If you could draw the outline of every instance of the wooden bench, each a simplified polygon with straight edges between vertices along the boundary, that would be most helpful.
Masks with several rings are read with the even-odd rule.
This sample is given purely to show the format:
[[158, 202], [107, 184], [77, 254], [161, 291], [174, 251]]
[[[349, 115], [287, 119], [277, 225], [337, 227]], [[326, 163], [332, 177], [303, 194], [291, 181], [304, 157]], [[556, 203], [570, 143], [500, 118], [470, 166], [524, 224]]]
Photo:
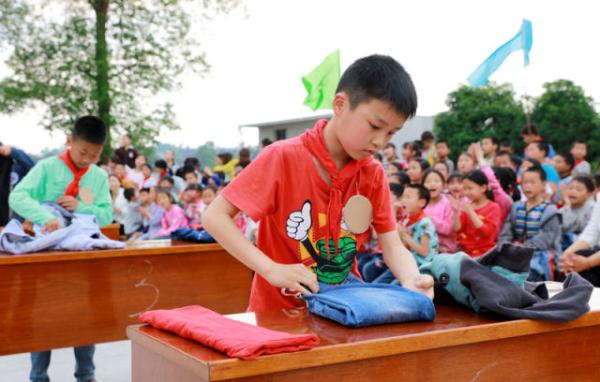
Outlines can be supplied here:
[[225, 252], [219, 244], [199, 244], [175, 243], [165, 247], [79, 252], [49, 252], [16, 256], [0, 254], [0, 355], [98, 343], [126, 339], [126, 326], [137, 323], [138, 313], [152, 309], [166, 309], [199, 303], [223, 314], [244, 311], [248, 303], [252, 272]]
[[320, 345], [309, 351], [264, 356], [248, 361], [227, 358], [223, 354], [196, 343], [146, 325], [129, 327], [127, 331], [132, 343], [132, 382], [175, 381], [181, 382], [202, 381], [308, 381], [329, 382], [352, 381], [441, 381], [445, 382], [462, 381], [600, 381], [600, 311], [590, 312], [579, 319], [566, 324], [526, 320], [507, 321], [491, 315], [478, 315], [461, 307], [441, 305], [437, 307], [438, 316], [433, 323], [408, 323], [357, 329], [346, 328], [333, 322], [303, 312], [298, 315], [275, 312], [255, 315], [258, 326], [295, 333], [314, 332], [322, 339]]

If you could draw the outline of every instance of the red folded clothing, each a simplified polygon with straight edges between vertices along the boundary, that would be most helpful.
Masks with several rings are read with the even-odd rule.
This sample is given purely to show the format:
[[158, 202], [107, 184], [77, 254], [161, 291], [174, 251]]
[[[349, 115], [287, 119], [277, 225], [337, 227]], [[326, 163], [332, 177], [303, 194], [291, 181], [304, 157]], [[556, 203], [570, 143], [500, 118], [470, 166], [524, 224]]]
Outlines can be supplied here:
[[156, 310], [143, 313], [138, 319], [156, 328], [166, 330], [177, 334], [182, 337], [194, 340], [225, 353], [230, 357], [245, 359], [252, 359], [264, 354], [272, 354], [310, 349], [319, 343], [319, 338], [313, 334], [293, 334], [266, 329], [230, 319], [210, 310], [200, 306], [188, 306], [170, 310]]

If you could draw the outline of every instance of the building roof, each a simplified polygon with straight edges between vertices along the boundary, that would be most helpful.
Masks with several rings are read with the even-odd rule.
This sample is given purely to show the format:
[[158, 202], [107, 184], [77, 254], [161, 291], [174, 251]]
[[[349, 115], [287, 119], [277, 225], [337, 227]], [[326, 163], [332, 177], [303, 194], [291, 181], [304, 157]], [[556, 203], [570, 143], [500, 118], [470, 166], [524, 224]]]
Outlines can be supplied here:
[[239, 126], [240, 128], [251, 127], [265, 128], [274, 126], [278, 126], [287, 125], [305, 122], [314, 121], [321, 119], [327, 119], [331, 118], [332, 114], [330, 111], [329, 113], [317, 115], [295, 118], [276, 121], [272, 121], [255, 123], [251, 123], [243, 124]]

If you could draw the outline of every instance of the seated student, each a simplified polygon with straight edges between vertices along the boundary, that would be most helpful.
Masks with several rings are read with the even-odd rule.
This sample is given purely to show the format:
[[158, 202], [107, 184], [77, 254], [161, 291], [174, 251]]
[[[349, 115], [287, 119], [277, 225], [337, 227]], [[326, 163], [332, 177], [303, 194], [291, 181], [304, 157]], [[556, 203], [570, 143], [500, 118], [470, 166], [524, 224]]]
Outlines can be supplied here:
[[421, 138], [419, 142], [421, 147], [420, 151], [422, 153], [421, 157], [427, 161], [431, 166], [435, 160], [435, 146], [434, 144], [435, 138], [434, 134], [430, 131], [425, 131], [421, 134]]
[[[77, 120], [67, 142], [67, 149], [62, 154], [41, 160], [36, 164], [10, 194], [9, 203], [12, 210], [24, 219], [43, 226], [43, 231], [49, 233], [61, 228], [61, 223], [40, 203], [47, 202], [55, 202], [67, 210], [73, 212], [94, 215], [98, 224], [103, 227], [112, 221], [113, 211], [107, 173], [94, 164], [99, 160], [105, 142], [107, 131], [105, 124], [98, 118], [93, 116], [84, 116]], [[93, 361], [95, 345], [75, 347], [76, 369], [75, 376], [78, 381], [93, 381], [95, 367]], [[29, 376], [33, 382], [48, 380], [47, 370], [50, 362], [50, 351], [31, 353], [32, 368]]]
[[392, 174], [391, 173], [388, 177], [388, 183], [391, 184], [395, 183], [396, 184], [403, 186], [411, 183], [409, 177], [407, 173], [403, 171], [399, 171], [399, 172]]
[[128, 167], [126, 167], [127, 175], [126, 174], [127, 179], [133, 183], [137, 188], [141, 187], [144, 176], [142, 168], [146, 163], [145, 155], [138, 155], [135, 159], [134, 164], [135, 162], [135, 167], [131, 169]]
[[575, 165], [575, 161], [571, 153], [557, 153], [552, 160], [552, 165], [556, 170], [559, 176], [559, 181], [558, 186], [560, 198], [558, 201], [558, 206], [564, 205], [566, 197], [565, 193], [567, 188], [573, 177], [572, 172]]
[[521, 195], [517, 181], [517, 176], [515, 171], [510, 167], [503, 167], [493, 166], [493, 170], [495, 177], [506, 194], [513, 202], [521, 200]]
[[481, 141], [481, 145], [484, 156], [483, 160], [486, 165], [490, 166], [494, 165], [494, 160], [497, 152], [499, 148], [499, 141], [497, 137], [493, 136], [485, 136]]
[[200, 179], [199, 179], [194, 167], [188, 166], [184, 166], [182, 169], [182, 176], [188, 186], [192, 184], [196, 184], [199, 185], [200, 183]]
[[161, 238], [170, 236], [172, 232], [180, 228], [184, 228], [188, 227], [188, 222], [184, 212], [180, 206], [176, 203], [172, 194], [169, 190], [161, 188], [156, 189], [156, 196], [157, 204], [162, 208], [164, 212], [160, 221], [161, 229], [155, 233], [153, 238]]
[[386, 174], [388, 177], [392, 174], [404, 171], [404, 167], [402, 165], [399, 161], [395, 161], [397, 162], [392, 162], [388, 163], [386, 170]]
[[564, 251], [560, 258], [559, 263], [560, 271], [566, 274], [573, 272], [577, 272], [596, 287], [600, 287], [600, 202], [595, 202], [591, 218], [583, 231], [572, 245]]
[[140, 190], [145, 188], [149, 189], [156, 186], [157, 185], [157, 181], [152, 172], [152, 167], [148, 164], [146, 163], [142, 165], [142, 173], [143, 177], [139, 188]]
[[441, 161], [436, 161], [433, 166], [432, 168], [436, 170], [441, 173], [443, 177], [445, 182], [446, 182], [451, 172], [447, 162]]
[[514, 157], [514, 155], [507, 151], [499, 151], [496, 155], [494, 159], [494, 166], [499, 167], [505, 167], [510, 168], [516, 173], [520, 167], [521, 163]]
[[175, 203], [179, 203], [179, 196], [175, 189], [175, 185], [174, 184], [175, 182], [173, 177], [171, 176], [165, 176], [160, 180], [159, 185], [159, 187], [164, 190], [166, 190], [170, 193], [172, 194]]
[[573, 174], [591, 174], [591, 166], [589, 162], [585, 158], [587, 154], [587, 141], [581, 139], [577, 139], [573, 144], [570, 152], [575, 160], [575, 165], [573, 169]]
[[429, 191], [422, 184], [409, 184], [404, 189], [401, 200], [402, 207], [407, 216], [405, 223], [398, 225], [398, 230], [402, 242], [410, 250], [419, 266], [426, 262], [432, 261], [433, 257], [437, 252], [438, 246], [438, 236], [434, 224], [431, 219], [424, 211], [428, 204], [430, 198]]
[[423, 176], [426, 170], [430, 168], [430, 164], [427, 160], [420, 158], [412, 158], [409, 162], [409, 167], [407, 173], [410, 179], [411, 183], [420, 184]]
[[402, 147], [402, 153], [403, 161], [401, 162], [402, 166], [402, 170], [406, 171], [409, 167], [409, 161], [414, 158], [421, 158], [421, 147], [417, 141], [413, 141], [411, 142], [405, 142]]
[[531, 268], [528, 280], [535, 281], [552, 280], [554, 257], [560, 253], [560, 238], [561, 234], [560, 219], [556, 206], [546, 200], [546, 172], [539, 166], [531, 166], [524, 171], [522, 184], [524, 193], [527, 198], [527, 202], [518, 202], [514, 204], [511, 214], [504, 225], [499, 239], [500, 243], [509, 242], [518, 243], [535, 250], [531, 263]]
[[[375, 227], [386, 263], [404, 287], [433, 297], [433, 279], [426, 275], [420, 275], [413, 256], [401, 243], [390, 206], [389, 188], [383, 167], [372, 158], [372, 153], [379, 151], [416, 111], [416, 92], [408, 74], [392, 57], [375, 55], [360, 59], [348, 67], [340, 79], [332, 105], [333, 115], [330, 121], [321, 120], [299, 137], [278, 142], [265, 149], [208, 207], [203, 218], [204, 227], [230, 253], [256, 271], [249, 310], [254, 311], [304, 307], [305, 303], [298, 295], [319, 291], [319, 283], [339, 284], [347, 281], [351, 271], [355, 274], [356, 250], [369, 234], [367, 219]], [[255, 221], [260, 221], [257, 247], [245, 239], [232, 220], [240, 209]], [[344, 205], [357, 193], [371, 202], [373, 214], [371, 218], [362, 214], [350, 215], [357, 220], [342, 221]]]
[[429, 191], [430, 197], [429, 202], [425, 208], [425, 213], [430, 217], [434, 224], [439, 240], [439, 253], [456, 253], [456, 241], [452, 224], [453, 210], [448, 198], [443, 194], [446, 184], [444, 177], [440, 172], [434, 169], [428, 169], [423, 178], [423, 185]]
[[139, 209], [143, 219], [143, 227], [141, 235], [134, 235], [133, 239], [145, 240], [152, 239], [161, 228], [161, 221], [165, 210], [157, 203], [157, 191], [158, 187], [149, 188], [147, 203]]
[[448, 197], [454, 210], [453, 221], [454, 229], [460, 249], [472, 257], [477, 257], [481, 256], [494, 247], [496, 243], [496, 239], [502, 222], [500, 219], [501, 213], [501, 209], [493, 200], [493, 195], [489, 188], [488, 180], [485, 174], [479, 170], [472, 170], [465, 175], [463, 182], [464, 191], [467, 201], [457, 199], [453, 197]]
[[129, 188], [124, 190], [124, 196], [127, 201], [127, 208], [125, 214], [123, 226], [124, 226], [124, 233], [127, 237], [131, 237], [134, 233], [139, 231], [142, 227], [143, 223], [143, 217], [140, 211], [139, 192], [134, 188]]
[[512, 199], [504, 190], [497, 179], [493, 170], [486, 160], [484, 155], [484, 151], [482, 147], [479, 143], [475, 143], [470, 146], [469, 152], [470, 151], [476, 160], [480, 170], [485, 174], [488, 180], [489, 188], [493, 195], [493, 201], [501, 207], [501, 214], [500, 219], [503, 223], [510, 212], [512, 205]]
[[217, 187], [210, 185], [209, 185], [202, 190], [202, 201], [204, 205], [204, 209], [205, 209], [215, 200], [219, 193]]
[[465, 175], [469, 172], [475, 169], [476, 169], [476, 164], [475, 160], [470, 152], [464, 152], [459, 155], [459, 157], [457, 163], [457, 169], [461, 174]]
[[[397, 157], [396, 147], [394, 143], [390, 142], [388, 143], [387, 143], [383, 150], [384, 161], [383, 163], [384, 169], [388, 170], [388, 165], [391, 163], [398, 162], [399, 160], [398, 155]], [[400, 167], [397, 171], [402, 170]]]
[[563, 235], [562, 246], [563, 250], [567, 248], [575, 241], [577, 237], [584, 229], [591, 217], [594, 204], [593, 195], [595, 187], [591, 177], [584, 175], [576, 175], [571, 181], [565, 191], [564, 205], [559, 211], [562, 218], [562, 229]]
[[202, 200], [202, 193], [203, 191], [200, 185], [192, 183], [193, 184], [189, 184], [184, 193], [185, 195], [185, 202], [183, 206], [184, 210], [190, 226], [201, 226], [201, 215], [205, 208], [205, 205]]
[[435, 144], [435, 152], [436, 162], [441, 162], [445, 163], [448, 169], [448, 173], [452, 173], [455, 169], [454, 163], [449, 157], [451, 151], [447, 141], [443, 140], [438, 140]]
[[555, 202], [560, 200], [560, 195], [559, 184], [560, 178], [557, 171], [552, 165], [552, 161], [548, 158], [549, 146], [546, 142], [540, 141], [535, 141], [530, 143], [527, 147], [528, 158], [534, 159], [540, 162], [546, 174], [547, 183], [550, 187], [552, 192], [549, 199]]
[[447, 194], [446, 192], [447, 197], [451, 197], [459, 201], [465, 199], [463, 183], [464, 177], [462, 173], [455, 171], [449, 175], [447, 182]]
[[111, 197], [113, 212], [113, 221], [118, 224], [123, 225], [124, 223], [124, 218], [127, 206], [127, 201], [124, 196], [124, 190], [122, 186], [118, 176], [113, 174], [109, 176], [109, 188]]

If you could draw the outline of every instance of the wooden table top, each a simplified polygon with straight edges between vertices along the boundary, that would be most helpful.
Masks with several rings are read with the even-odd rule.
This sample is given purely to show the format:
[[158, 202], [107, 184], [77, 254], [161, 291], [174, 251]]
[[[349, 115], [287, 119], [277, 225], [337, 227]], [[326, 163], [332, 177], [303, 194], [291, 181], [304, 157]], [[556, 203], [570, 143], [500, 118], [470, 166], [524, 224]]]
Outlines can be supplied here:
[[212, 244], [194, 243], [173, 241], [170, 245], [143, 246], [127, 244], [124, 249], [109, 249], [86, 251], [47, 251], [18, 255], [14, 255], [0, 252], [0, 265], [35, 263], [42, 262], [52, 262], [91, 259], [119, 257], [127, 257], [157, 255], [163, 255], [167, 252], [180, 254], [219, 251], [223, 251], [223, 248], [218, 244]]
[[231, 379], [348, 362], [405, 353], [463, 345], [529, 335], [600, 325], [600, 311], [590, 312], [577, 320], [567, 323], [526, 320], [506, 320], [491, 314], [476, 314], [464, 308], [451, 305], [437, 305], [437, 319], [432, 322], [415, 322], [353, 329], [344, 327], [334, 322], [300, 311], [295, 314], [282, 312], [260, 313], [256, 315], [256, 321], [259, 326], [292, 333], [315, 333], [322, 339], [318, 346], [308, 351], [262, 356], [254, 360], [246, 361], [228, 358], [224, 354], [173, 334], [144, 325], [129, 326], [127, 330], [128, 337], [136, 343], [149, 348], [211, 380]]

